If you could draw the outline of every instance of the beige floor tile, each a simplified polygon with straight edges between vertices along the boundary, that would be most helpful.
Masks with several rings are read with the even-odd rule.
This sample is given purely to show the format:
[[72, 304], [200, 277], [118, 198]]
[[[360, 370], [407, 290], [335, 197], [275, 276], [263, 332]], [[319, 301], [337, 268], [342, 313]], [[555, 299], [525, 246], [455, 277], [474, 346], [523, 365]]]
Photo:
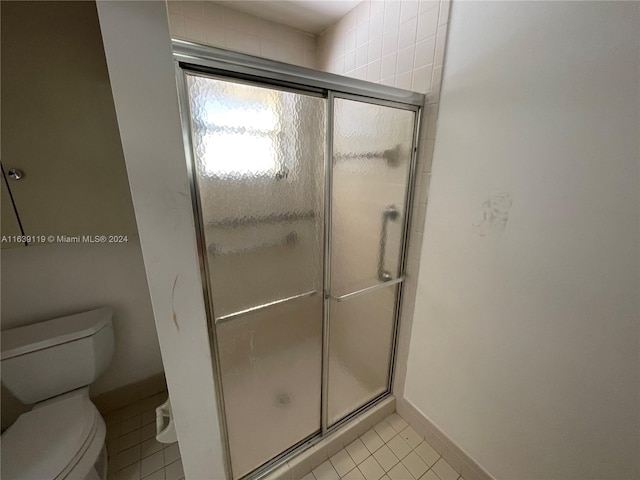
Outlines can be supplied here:
[[164, 469], [164, 461], [163, 452], [159, 451], [146, 457], [141, 460], [141, 470], [140, 472], [142, 478], [160, 469]]
[[118, 443], [118, 447], [119, 451], [123, 451], [128, 449], [140, 443], [141, 443], [140, 430], [135, 430], [119, 437]]
[[427, 465], [431, 467], [440, 457], [440, 456], [427, 442], [423, 441], [417, 446], [414, 450]]
[[327, 460], [313, 470], [312, 472], [314, 476], [317, 480], [338, 480], [340, 477], [336, 471], [333, 467], [331, 461]]
[[356, 467], [345, 475], [342, 480], [366, 480], [364, 476], [360, 470]]
[[179, 448], [177, 443], [175, 443], [170, 446], [164, 449], [164, 461], [165, 465], [171, 464], [180, 458], [180, 453]]
[[424, 474], [430, 468], [419, 456], [415, 451], [411, 451], [402, 461], [402, 462], [412, 475], [414, 478], [418, 478]]
[[115, 476], [116, 480], [140, 480], [140, 464], [141, 463], [137, 462], [123, 469], [116, 472]]
[[120, 434], [123, 435], [138, 429], [142, 426], [141, 423], [141, 415], [139, 414], [126, 419], [121, 422], [120, 427]]
[[357, 466], [358, 465], [363, 462], [366, 458], [370, 456], [370, 453], [366, 447], [360, 439], [356, 439], [356, 440], [345, 447], [345, 448]]
[[170, 464], [165, 467], [165, 476], [166, 480], [180, 480], [184, 478], [184, 473], [182, 464], [181, 459], [177, 461]]
[[120, 423], [119, 420], [116, 424], [110, 425], [106, 425], [107, 430], [106, 433], [106, 438], [109, 439], [118, 438], [120, 434]]
[[374, 429], [383, 441], [383, 442], [387, 442], [395, 436], [397, 432], [395, 430], [386, 420], [382, 420], [382, 421], [375, 425]]
[[378, 449], [383, 446], [385, 442], [381, 439], [374, 429], [370, 429], [361, 436], [360, 438], [369, 451], [370, 453], [374, 453]]
[[105, 423], [107, 427], [108, 428], [114, 425], [119, 424], [122, 419], [122, 414], [121, 410], [116, 410], [111, 412], [110, 412], [104, 416]]
[[355, 463], [351, 457], [345, 449], [342, 449], [330, 458], [331, 463], [340, 477], [343, 477], [347, 473], [356, 467]]
[[316, 480], [313, 474], [311, 472], [307, 474], [300, 480]]
[[388, 472], [388, 474], [391, 480], [414, 480], [414, 478], [407, 469], [402, 463], [398, 463], [395, 467]]
[[432, 471], [434, 470], [430, 470], [424, 474], [419, 480], [440, 480], [438, 476]]
[[393, 413], [393, 414], [386, 418], [387, 422], [395, 429], [397, 433], [399, 433], [405, 428], [409, 425], [408, 424], [398, 413]]
[[399, 434], [407, 443], [412, 449], [419, 445], [424, 439], [410, 426], [408, 426]]
[[147, 476], [143, 477], [142, 476], [142, 480], [166, 480], [165, 477], [165, 471], [163, 467]]
[[377, 462], [381, 465], [385, 472], [387, 472], [400, 461], [396, 456], [390, 449], [387, 445], [385, 445], [377, 450], [373, 455]]
[[365, 461], [361, 463], [358, 467], [364, 476], [366, 480], [379, 480], [385, 473], [384, 469], [380, 465], [373, 456], [369, 456]]
[[141, 425], [147, 425], [151, 423], [155, 423], [156, 419], [156, 414], [155, 410], [148, 410], [143, 412], [141, 415]]
[[162, 451], [163, 447], [163, 443], [157, 442], [155, 438], [143, 441], [141, 444], [141, 459], [155, 453]]
[[106, 443], [108, 455], [110, 457], [115, 456], [118, 452], [119, 451], [118, 446], [119, 437], [115, 437], [111, 438], [107, 438]]
[[127, 406], [122, 409], [121, 410], [121, 419], [124, 420], [134, 416], [140, 414], [142, 410], [140, 402], [136, 402]]
[[396, 456], [400, 459], [404, 458], [411, 450], [411, 448], [404, 440], [400, 435], [396, 435], [395, 437], [390, 440], [387, 444]]
[[433, 465], [432, 469], [437, 475], [441, 480], [458, 480], [459, 475], [442, 457]]
[[117, 464], [116, 462], [117, 454], [115, 455], [110, 455], [108, 458], [107, 469], [107, 473], [109, 474], [114, 473], [117, 469]]
[[130, 448], [119, 453], [115, 457], [113, 467], [115, 467], [115, 471], [120, 470], [134, 463], [139, 461], [141, 453], [140, 445], [137, 445]]
[[155, 438], [157, 431], [156, 425], [154, 424], [150, 424], [143, 426], [140, 430], [140, 440], [143, 441], [148, 439]]
[[167, 400], [168, 396], [167, 392], [163, 392], [150, 397], [144, 399], [140, 402], [143, 410], [148, 410], [153, 409], [153, 410]]

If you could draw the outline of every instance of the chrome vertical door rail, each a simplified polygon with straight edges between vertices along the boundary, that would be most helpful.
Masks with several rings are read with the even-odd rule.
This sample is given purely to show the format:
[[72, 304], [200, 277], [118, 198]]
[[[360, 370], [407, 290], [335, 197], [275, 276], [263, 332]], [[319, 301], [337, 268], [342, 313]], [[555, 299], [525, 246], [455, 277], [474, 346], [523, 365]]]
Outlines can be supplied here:
[[[416, 116], [414, 124], [414, 136], [413, 140], [411, 165], [409, 170], [408, 187], [405, 209], [405, 215], [403, 227], [403, 237], [400, 255], [400, 272], [401, 278], [406, 279], [406, 269], [410, 231], [415, 197], [415, 188], [419, 140], [423, 107], [420, 107], [416, 112]], [[392, 336], [392, 348], [389, 369], [389, 377], [388, 391], [392, 393], [397, 353], [398, 335], [402, 310], [402, 301], [404, 294], [404, 289], [407, 283], [403, 282], [399, 286], [396, 297], [395, 318], [393, 335]]]
[[329, 333], [330, 324], [329, 320], [330, 310], [329, 300], [331, 265], [331, 236], [332, 202], [333, 158], [333, 134], [334, 112], [334, 92], [329, 92], [327, 96], [326, 131], [325, 179], [325, 201], [324, 224], [324, 270], [323, 319], [322, 374], [321, 403], [321, 429], [323, 436], [328, 430], [328, 391], [329, 369]]

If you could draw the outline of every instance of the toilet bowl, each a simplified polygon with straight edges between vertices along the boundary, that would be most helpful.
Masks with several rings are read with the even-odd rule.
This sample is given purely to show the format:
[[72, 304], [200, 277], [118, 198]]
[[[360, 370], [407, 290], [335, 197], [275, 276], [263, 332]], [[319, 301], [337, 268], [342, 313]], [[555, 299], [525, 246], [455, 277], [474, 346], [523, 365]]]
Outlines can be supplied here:
[[88, 479], [95, 480], [104, 478], [106, 463], [104, 448], [106, 428], [103, 420], [95, 407], [90, 401], [85, 388], [68, 396], [48, 402], [22, 415], [18, 419], [2, 436], [2, 479]]
[[2, 332], [2, 383], [23, 403], [35, 403], [31, 411], [21, 415], [1, 436], [1, 478], [9, 480], [105, 480], [107, 464], [105, 442], [106, 430], [104, 421], [89, 397], [88, 387], [109, 365], [113, 352], [112, 310], [108, 307], [9, 330]]

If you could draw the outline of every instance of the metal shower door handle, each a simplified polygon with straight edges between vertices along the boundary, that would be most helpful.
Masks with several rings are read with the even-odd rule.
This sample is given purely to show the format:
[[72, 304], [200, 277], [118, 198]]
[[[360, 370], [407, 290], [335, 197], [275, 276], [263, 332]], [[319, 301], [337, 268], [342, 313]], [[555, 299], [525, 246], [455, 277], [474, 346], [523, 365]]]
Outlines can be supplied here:
[[391, 279], [382, 283], [378, 284], [339, 296], [334, 296], [330, 294], [326, 295], [326, 298], [333, 300], [337, 302], [342, 302], [350, 299], [354, 297], [384, 288], [402, 283], [406, 277], [400, 277], [395, 279]]
[[318, 291], [314, 290], [269, 302], [228, 314], [215, 318], [215, 325], [223, 323], [245, 315], [251, 313], [295, 300], [309, 297], [322, 293]]
[[399, 211], [395, 205], [388, 205], [383, 212], [382, 217], [382, 225], [379, 248], [379, 253], [377, 271], [379, 281], [388, 282], [393, 278], [390, 272], [389, 272], [384, 269], [387, 237], [387, 225], [389, 220], [394, 221], [399, 217]]

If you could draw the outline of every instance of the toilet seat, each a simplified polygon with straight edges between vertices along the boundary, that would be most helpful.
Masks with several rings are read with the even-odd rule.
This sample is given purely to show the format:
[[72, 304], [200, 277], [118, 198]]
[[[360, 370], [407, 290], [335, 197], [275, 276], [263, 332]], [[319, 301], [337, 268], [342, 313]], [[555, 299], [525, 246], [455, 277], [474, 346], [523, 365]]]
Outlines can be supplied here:
[[84, 391], [74, 395], [65, 396], [59, 400], [54, 399], [20, 416], [12, 426], [1, 437], [2, 463], [2, 478], [9, 480], [78, 479], [85, 478], [92, 468], [104, 444], [105, 430], [104, 421]]

